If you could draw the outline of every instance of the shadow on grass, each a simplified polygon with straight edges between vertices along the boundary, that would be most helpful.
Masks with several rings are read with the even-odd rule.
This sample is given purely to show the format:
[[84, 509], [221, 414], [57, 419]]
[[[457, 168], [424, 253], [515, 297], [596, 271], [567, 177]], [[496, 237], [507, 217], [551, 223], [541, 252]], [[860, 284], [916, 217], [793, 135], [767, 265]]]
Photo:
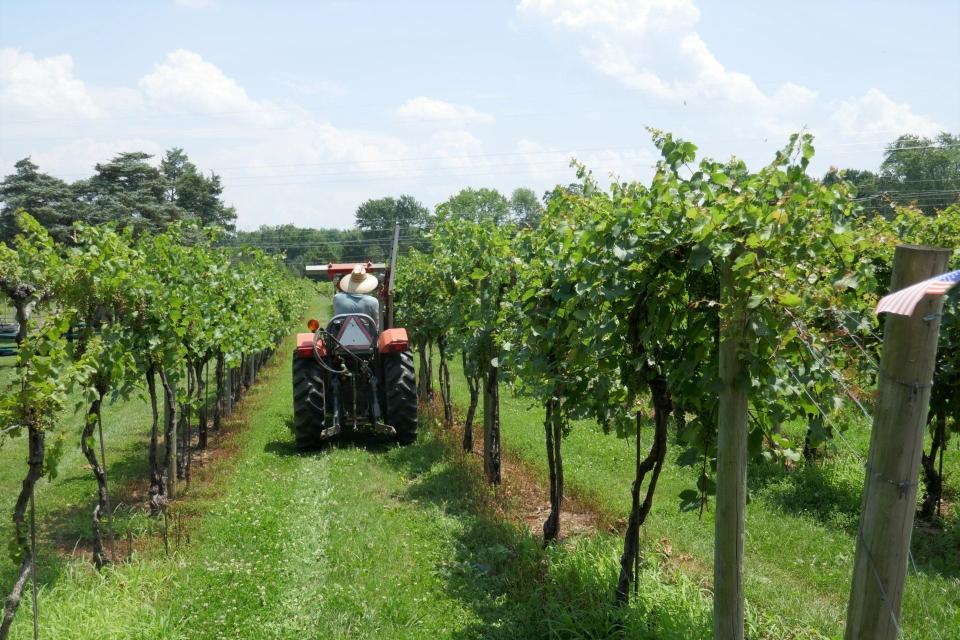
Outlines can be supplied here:
[[752, 496], [765, 501], [783, 512], [811, 517], [826, 526], [843, 531], [851, 535], [856, 533], [862, 494], [862, 481], [858, 483], [854, 478], [833, 465], [805, 464], [788, 472], [781, 466], [770, 463], [753, 463], [749, 472], [749, 486]]
[[[937, 574], [943, 577], [953, 579], [960, 579], [960, 523], [955, 518], [944, 530], [924, 525], [915, 526], [911, 541], [911, 548], [918, 573]], [[907, 569], [912, 570], [913, 566]]]
[[[43, 527], [51, 539], [64, 549], [72, 549], [79, 539], [81, 545], [89, 542], [92, 537], [91, 515], [96, 501], [97, 484], [92, 472], [84, 464], [83, 471], [59, 480], [58, 484], [70, 491], [73, 484], [89, 488], [84, 500], [55, 509], [47, 512]], [[111, 496], [111, 505], [116, 513], [124, 505], [117, 494], [118, 490], [146, 477], [148, 473], [146, 448], [143, 443], [134, 442], [108, 458], [108, 480]]]
[[456, 448], [429, 435], [415, 446], [401, 448], [384, 457], [386, 463], [412, 481], [399, 499], [435, 505], [461, 523], [454, 560], [436, 567], [449, 592], [475, 612], [479, 621], [458, 633], [454, 638], [654, 638], [693, 638], [709, 636], [709, 629], [693, 607], [686, 604], [667, 616], [660, 599], [671, 587], [646, 581], [631, 606], [618, 608], [613, 605], [613, 590], [617, 574], [617, 557], [622, 541], [603, 534], [558, 544], [543, 550], [540, 539], [497, 513], [493, 505], [505, 498], [484, 482], [479, 467], [470, 456], [462, 458]]
[[288, 435], [282, 439], [269, 442], [264, 446], [264, 451], [281, 457], [286, 457], [290, 456], [299, 457], [321, 454], [332, 450], [361, 447], [372, 453], [385, 453], [397, 447], [397, 443], [388, 436], [362, 430], [354, 431], [345, 430], [335, 437], [316, 446], [302, 449], [295, 444], [293, 433], [293, 417], [286, 419], [286, 425], [289, 431]]
[[[754, 498], [765, 501], [783, 512], [811, 517], [824, 525], [843, 532], [853, 537], [857, 533], [863, 489], [861, 468], [826, 462], [819, 464], [805, 464], [791, 471], [766, 463], [753, 463], [749, 473], [750, 492]], [[960, 523], [955, 517], [947, 522], [943, 528], [931, 527], [918, 520], [915, 521], [911, 546], [917, 570], [922, 573], [938, 574], [947, 578], [960, 578]]]
[[[92, 537], [92, 526], [91, 517], [96, 498], [97, 484], [88, 467], [84, 464], [83, 468], [67, 477], [57, 478], [56, 487], [48, 485], [43, 493], [38, 493], [37, 502], [38, 531], [43, 536], [38, 545], [37, 555], [38, 581], [39, 585], [50, 585], [57, 582], [71, 558], [74, 550], [88, 550]], [[117, 513], [114, 520], [115, 528], [119, 532], [124, 526], [122, 513], [129, 512], [118, 498], [117, 489], [145, 476], [147, 467], [145, 448], [141, 442], [133, 442], [108, 459], [109, 483], [111, 490], [112, 505]], [[13, 582], [18, 567], [5, 552], [0, 565], [0, 589], [7, 589]], [[58, 508], [46, 509], [45, 500], [56, 501], [57, 495], [48, 495], [52, 491], [69, 493], [61, 501], [83, 492], [82, 500], [73, 500]], [[5, 540], [12, 538], [12, 525], [7, 526], [6, 521], [0, 531]], [[88, 490], [72, 488], [78, 485]], [[106, 536], [106, 523], [104, 518], [104, 532]]]

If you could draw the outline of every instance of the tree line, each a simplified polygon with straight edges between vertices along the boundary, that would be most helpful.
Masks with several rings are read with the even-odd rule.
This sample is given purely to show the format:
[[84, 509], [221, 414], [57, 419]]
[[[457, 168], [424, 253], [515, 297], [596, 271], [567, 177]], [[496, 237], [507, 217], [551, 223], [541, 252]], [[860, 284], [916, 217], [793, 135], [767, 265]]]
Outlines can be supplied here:
[[74, 223], [81, 222], [90, 225], [114, 224], [118, 229], [130, 228], [135, 235], [162, 231], [171, 223], [181, 221], [233, 230], [237, 211], [222, 200], [223, 185], [220, 177], [214, 173], [204, 174], [181, 148], [172, 148], [165, 153], [157, 167], [149, 163], [153, 156], [142, 152], [123, 152], [106, 162], [95, 164], [93, 176], [70, 183], [45, 173], [28, 157], [15, 163], [14, 172], [0, 181], [0, 241], [9, 245], [17, 232], [15, 212], [21, 209], [28, 211], [57, 243], [75, 243]]
[[960, 136], [943, 131], [932, 139], [915, 135], [902, 135], [887, 146], [880, 166], [877, 171], [858, 169], [830, 169], [822, 180], [828, 185], [840, 181], [847, 181], [852, 187], [854, 195], [868, 213], [893, 217], [898, 207], [913, 206], [929, 215], [960, 201]]
[[283, 253], [289, 270], [295, 274], [302, 274], [305, 265], [338, 262], [386, 261], [389, 256], [395, 224], [400, 226], [400, 251], [404, 254], [413, 248], [422, 251], [429, 250], [432, 240], [429, 232], [437, 220], [455, 211], [457, 216], [473, 219], [489, 219], [501, 224], [510, 223], [525, 226], [537, 226], [543, 211], [542, 201], [531, 188], [522, 187], [514, 190], [509, 197], [492, 188], [465, 188], [438, 206], [435, 213], [411, 195], [367, 199], [357, 207], [352, 229], [314, 228], [290, 224], [260, 227], [253, 231], [238, 231], [231, 241], [258, 247], [273, 253]]
[[[397, 269], [397, 311], [420, 355], [420, 396], [427, 401], [434, 395], [433, 351], [440, 356], [436, 376], [446, 426], [453, 423], [448, 364], [459, 353], [469, 391], [462, 447], [473, 449], [475, 414], [483, 401], [483, 465], [490, 483], [500, 482], [499, 383], [542, 403], [551, 506], [542, 531], [547, 544], [560, 533], [563, 492], [562, 442], [574, 419], [593, 418], [607, 431], [636, 438], [635, 471], [619, 576], [613, 590], [617, 604], [628, 602], [640, 552], [640, 530], [650, 510], [669, 446], [679, 447], [678, 461], [695, 469], [696, 484], [677, 496], [683, 509], [702, 512], [709, 504], [715, 509], [714, 624], [716, 638], [743, 637], [743, 557], [748, 460], [764, 464], [817, 464], [822, 451], [847, 426], [838, 409], [852, 402], [869, 407], [878, 374], [879, 324], [872, 310], [889, 281], [894, 245], [903, 242], [960, 247], [960, 205], [899, 207], [886, 215], [863, 203], [855, 184], [840, 178], [816, 179], [807, 174], [814, 151], [812, 136], [796, 134], [769, 164], [754, 172], [737, 159], [724, 162], [697, 158], [695, 145], [664, 132], [651, 131], [661, 156], [650, 184], [620, 181], [605, 188], [581, 165], [576, 184], [556, 187], [547, 197], [540, 224], [532, 227], [438, 206], [430, 251], [411, 251]], [[923, 518], [935, 519], [943, 491], [942, 460], [947, 439], [960, 430], [958, 381], [960, 333], [955, 301], [944, 315], [930, 416], [931, 446], [923, 455]], [[781, 429], [786, 421], [807, 424], [803, 439], [794, 440]], [[960, 268], [960, 256], [953, 255], [951, 268]]]

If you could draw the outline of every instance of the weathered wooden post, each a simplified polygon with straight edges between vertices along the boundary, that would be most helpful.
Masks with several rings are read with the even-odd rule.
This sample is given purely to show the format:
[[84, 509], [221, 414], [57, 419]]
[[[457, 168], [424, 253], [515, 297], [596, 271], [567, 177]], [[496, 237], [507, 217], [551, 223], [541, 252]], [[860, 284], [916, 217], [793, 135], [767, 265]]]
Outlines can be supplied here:
[[[916, 506], [919, 468], [935, 363], [943, 296], [926, 296], [917, 306], [912, 316], [888, 314], [885, 323], [876, 406], [868, 460], [845, 635], [847, 640], [883, 640], [897, 638], [908, 555]], [[947, 249], [903, 245], [896, 247], [890, 291], [896, 291], [944, 272], [951, 252]]]
[[745, 304], [731, 296], [731, 276], [729, 265], [723, 275], [723, 297], [727, 310], [721, 322], [721, 340], [719, 348], [719, 374], [720, 384], [718, 416], [714, 573], [714, 639], [719, 640], [742, 640], [744, 636], [744, 613], [743, 568], [748, 441], [748, 403], [745, 367], [740, 355], [747, 326], [747, 314]]

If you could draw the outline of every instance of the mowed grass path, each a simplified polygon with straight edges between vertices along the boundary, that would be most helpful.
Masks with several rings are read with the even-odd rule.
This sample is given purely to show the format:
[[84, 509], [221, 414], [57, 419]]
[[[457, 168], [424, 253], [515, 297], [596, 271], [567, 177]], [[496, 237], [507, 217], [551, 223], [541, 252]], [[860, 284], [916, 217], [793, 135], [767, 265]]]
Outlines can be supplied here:
[[[752, 464], [750, 470], [751, 501], [747, 508], [744, 574], [748, 617], [754, 633], [769, 637], [841, 637], [846, 614], [864, 473], [861, 460], [869, 447], [869, 425], [855, 416], [837, 451], [818, 466], [788, 473], [775, 465]], [[960, 636], [960, 528], [955, 522], [946, 533], [915, 529], [913, 543], [918, 572], [909, 571], [903, 607], [902, 620], [905, 638], [946, 639]], [[697, 485], [694, 472], [675, 463], [683, 447], [675, 444], [671, 433], [666, 465], [659, 481], [653, 509], [642, 531], [649, 554], [669, 548], [671, 559], [708, 588], [712, 581], [714, 523], [711, 509], [699, 519], [696, 512], [680, 512], [678, 494]], [[593, 502], [601, 511], [625, 518], [629, 511], [629, 491], [634, 469], [634, 440], [607, 435], [592, 421], [577, 421], [563, 444], [564, 471], [567, 490]], [[547, 470], [543, 426], [543, 410], [530, 399], [501, 394], [502, 450], [525, 461], [546, 481]], [[455, 405], [466, 407], [469, 395], [457, 360], [452, 361], [452, 388]], [[652, 427], [642, 436], [649, 443]]]

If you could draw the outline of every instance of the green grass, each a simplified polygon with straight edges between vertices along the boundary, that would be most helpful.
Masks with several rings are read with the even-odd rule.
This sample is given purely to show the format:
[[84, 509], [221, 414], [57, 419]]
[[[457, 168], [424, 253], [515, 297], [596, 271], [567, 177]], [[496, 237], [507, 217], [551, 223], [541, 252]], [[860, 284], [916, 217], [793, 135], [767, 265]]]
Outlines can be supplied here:
[[[757, 632], [772, 637], [836, 637], [842, 635], [855, 546], [855, 536], [864, 472], [855, 450], [863, 454], [869, 446], [869, 427], [862, 419], [851, 418], [845, 444], [821, 464], [788, 472], [772, 464], [753, 464], [750, 470], [750, 498], [746, 520], [745, 585], [748, 614]], [[946, 629], [960, 629], [960, 531], [954, 515], [946, 533], [915, 530], [913, 548], [919, 571], [908, 576], [902, 619], [907, 638], [942, 638]], [[626, 516], [629, 509], [629, 487], [633, 477], [633, 443], [605, 433], [591, 421], [578, 421], [563, 444], [566, 487], [608, 514]], [[712, 576], [714, 514], [708, 510], [700, 520], [696, 513], [680, 512], [678, 495], [683, 489], [695, 487], [694, 472], [675, 463], [681, 448], [674, 446], [659, 482], [654, 506], [642, 533], [651, 552], [665, 541], [671, 545], [674, 557], [682, 557], [686, 573], [710, 583]], [[541, 409], [530, 400], [503, 394], [501, 410], [503, 450], [529, 463], [545, 479], [546, 461]], [[459, 407], [467, 404], [469, 396], [460, 370], [453, 362], [453, 397]]]

